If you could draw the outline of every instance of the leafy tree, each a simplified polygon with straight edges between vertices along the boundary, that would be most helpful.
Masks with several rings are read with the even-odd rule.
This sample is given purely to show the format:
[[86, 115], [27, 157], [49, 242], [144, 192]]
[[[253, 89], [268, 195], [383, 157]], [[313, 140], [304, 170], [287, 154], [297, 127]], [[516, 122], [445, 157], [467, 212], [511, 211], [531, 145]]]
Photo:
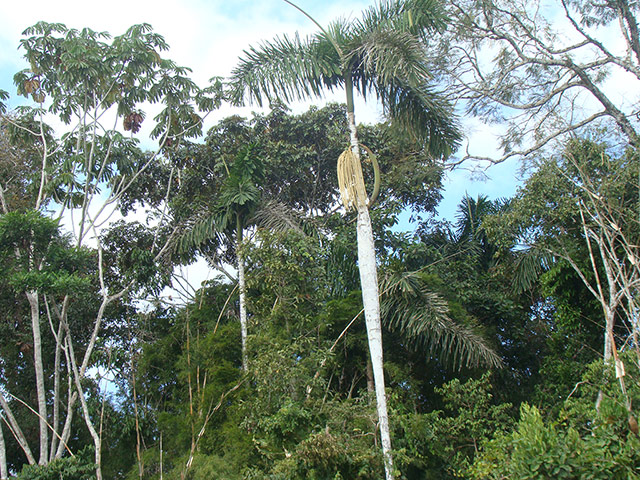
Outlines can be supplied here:
[[[8, 256], [16, 263], [28, 265], [21, 281], [16, 283], [15, 298], [25, 297], [29, 307], [15, 315], [30, 318], [34, 365], [35, 409], [39, 427], [39, 437], [35, 442], [21, 434], [16, 421], [11, 420], [13, 433], [28, 462], [44, 465], [64, 455], [72, 434], [73, 417], [79, 401], [81, 415], [93, 440], [97, 479], [101, 478], [101, 437], [97, 428], [86, 378], [89, 367], [96, 364], [95, 352], [109, 317], [128, 296], [155, 275], [149, 275], [149, 262], [158, 261], [164, 248], [159, 230], [154, 233], [145, 253], [139, 248], [128, 260], [137, 262], [137, 267], [146, 264], [147, 270], [118, 285], [107, 282], [105, 251], [98, 231], [113, 207], [150, 165], [161, 160], [160, 148], [200, 132], [202, 118], [197, 114], [212, 110], [220, 101], [220, 83], [202, 91], [188, 77], [188, 70], [159, 55], [167, 46], [162, 37], [152, 32], [149, 25], [136, 25], [112, 40], [107, 33], [70, 29], [63, 25], [40, 22], [25, 31], [20, 45], [30, 66], [13, 77], [19, 93], [32, 99], [34, 104], [2, 117], [2, 169], [11, 161], [19, 167], [1, 184], [3, 220], [10, 221], [12, 210], [42, 212], [47, 205], [54, 205], [57, 219], [70, 212], [74, 222], [73, 245], [79, 253], [89, 241], [95, 241], [97, 246], [88, 269], [92, 289], [83, 291], [71, 286], [75, 277], [62, 278], [64, 270], [56, 275], [47, 270], [57, 259], [45, 246], [54, 243], [57, 232], [52, 232], [41, 247], [33, 236], [39, 223], [33, 221], [23, 226], [35, 228]], [[145, 117], [139, 109], [143, 102], [160, 103], [163, 107], [150, 134], [160, 142], [158, 151], [151, 154], [142, 153], [134, 136], [140, 129]], [[44, 118], [48, 114], [56, 116], [70, 127], [60, 138], [53, 138]], [[44, 348], [50, 340], [46, 334], [48, 324], [52, 325], [53, 355], [46, 355]], [[12, 418], [9, 405], [2, 396], [2, 410], [8, 419]], [[72, 326], [81, 319], [85, 324], [79, 337]], [[38, 459], [30, 452], [33, 442], [39, 446]], [[65, 376], [70, 381], [66, 389], [60, 387]], [[63, 288], [51, 289], [64, 281], [70, 284]], [[116, 120], [112, 126], [104, 123], [106, 117]], [[38, 258], [36, 252], [41, 248], [48, 254]], [[7, 238], [2, 248], [12, 246]], [[133, 135], [127, 138], [122, 130]]]
[[360, 89], [363, 94], [373, 91], [379, 99], [393, 124], [428, 142], [430, 152], [435, 156], [447, 156], [456, 144], [459, 136], [447, 104], [428, 87], [430, 78], [421, 42], [428, 34], [444, 27], [443, 15], [438, 5], [430, 1], [393, 1], [366, 10], [361, 21], [338, 21], [305, 41], [296, 36], [292, 39], [286, 37], [250, 50], [234, 72], [231, 84], [235, 99], [240, 103], [246, 95], [260, 101], [262, 97], [285, 100], [316, 96], [325, 88], [344, 87], [347, 100], [347, 117], [350, 134], [350, 147], [340, 156], [339, 165], [342, 198], [346, 208], [355, 208], [358, 213], [358, 250], [363, 299], [377, 395], [386, 477], [393, 478], [391, 450], [382, 365], [382, 346], [375, 253], [371, 224], [360, 164], [360, 144], [357, 137], [353, 99], [354, 89]]
[[[584, 140], [576, 140], [569, 143], [562, 157], [546, 159], [526, 183], [512, 203], [511, 209], [501, 217], [502, 231], [511, 242], [517, 241], [530, 248], [519, 252], [521, 257], [554, 258], [570, 267], [599, 304], [603, 315], [603, 355], [606, 363], [617, 355], [615, 336], [635, 338], [634, 314], [636, 310], [634, 293], [638, 278], [636, 255], [638, 229], [637, 210], [637, 185], [635, 178], [638, 172], [637, 156], [632, 149], [620, 155], [609, 155], [603, 145]], [[522, 263], [522, 274], [527, 278], [534, 278], [542, 270], [534, 263]], [[622, 322], [621, 328], [615, 329], [616, 322]]]

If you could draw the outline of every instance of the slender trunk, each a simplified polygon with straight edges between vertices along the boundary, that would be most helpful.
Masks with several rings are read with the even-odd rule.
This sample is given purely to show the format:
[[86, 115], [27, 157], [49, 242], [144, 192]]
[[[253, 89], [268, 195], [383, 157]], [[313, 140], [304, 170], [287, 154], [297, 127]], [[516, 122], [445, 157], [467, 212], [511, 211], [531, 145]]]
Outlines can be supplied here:
[[39, 295], [37, 291], [31, 291], [26, 293], [31, 309], [31, 317], [33, 340], [34, 360], [34, 364], [36, 379], [36, 390], [38, 407], [40, 438], [40, 450], [39, 465], [46, 465], [48, 462], [48, 440], [47, 409], [45, 395], [45, 390], [41, 335], [40, 324]]
[[375, 250], [371, 223], [367, 207], [358, 210], [357, 229], [358, 257], [363, 302], [371, 361], [373, 373], [380, 433], [385, 465], [386, 480], [390, 480], [394, 478], [389, 424], [384, 380], [382, 338], [378, 286], [375, 256]]
[[30, 465], [36, 465], [36, 460], [32, 453], [26, 438], [14, 416], [11, 408], [0, 389], [0, 405], [6, 416], [6, 420], [11, 432], [25, 454], [27, 460]]
[[81, 404], [83, 416], [85, 423], [94, 442], [96, 473], [96, 480], [102, 480], [101, 463], [101, 439], [96, 430], [91, 419], [85, 395], [82, 388], [81, 381], [82, 376], [75, 360], [75, 355], [72, 340], [69, 331], [67, 327], [67, 345], [76, 388]]
[[58, 438], [56, 434], [59, 434], [60, 414], [60, 384], [61, 376], [60, 371], [62, 348], [62, 342], [64, 334], [62, 323], [60, 323], [57, 331], [55, 357], [54, 362], [54, 381], [53, 404], [53, 416], [52, 427], [54, 432], [51, 443], [49, 455], [49, 459], [53, 460], [58, 445], [57, 444]]
[[77, 392], [73, 391], [73, 374], [71, 370], [71, 363], [68, 351], [65, 347], [65, 355], [67, 367], [67, 401], [65, 422], [62, 431], [61, 438], [56, 451], [55, 458], [60, 458], [64, 452], [65, 446], [69, 441], [74, 414], [74, 406], [77, 399]]
[[[383, 452], [386, 480], [394, 480], [389, 423], [384, 379], [382, 337], [376, 259], [374, 241], [371, 222], [367, 205], [358, 205], [357, 216], [357, 242], [359, 269], [369, 348], [373, 372], [380, 436]], [[353, 153], [359, 163], [359, 145], [355, 120], [353, 97], [353, 82], [351, 76], [348, 72], [345, 76], [345, 85], [347, 97], [347, 117], [350, 134], [350, 141]]]
[[6, 454], [6, 447], [4, 438], [3, 433], [2, 419], [0, 417], [0, 480], [4, 480], [8, 479], [8, 474]]
[[242, 220], [240, 214], [237, 214], [237, 222], [236, 226], [237, 230], [237, 242], [236, 249], [238, 276], [239, 296], [239, 310], [241, 329], [242, 355], [242, 367], [245, 372], [247, 369], [247, 363], [248, 359], [247, 354], [247, 324], [246, 301], [246, 293], [245, 274], [244, 261], [242, 257], [241, 250], [243, 235]]
[[372, 363], [370, 358], [367, 359], [366, 368], [367, 392], [372, 393], [375, 391], [375, 384], [374, 380]]
[[606, 322], [604, 336], [604, 361], [605, 365], [609, 365], [613, 354], [613, 348], [612, 343], [615, 311], [609, 308], [605, 310]]

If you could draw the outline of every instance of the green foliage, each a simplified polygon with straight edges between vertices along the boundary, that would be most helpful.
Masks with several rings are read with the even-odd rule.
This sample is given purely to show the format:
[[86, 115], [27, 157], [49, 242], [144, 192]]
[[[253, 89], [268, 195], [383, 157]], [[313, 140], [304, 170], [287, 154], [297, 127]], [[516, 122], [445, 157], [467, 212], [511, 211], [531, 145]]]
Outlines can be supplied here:
[[95, 473], [95, 465], [93, 462], [93, 451], [89, 446], [82, 450], [72, 457], [66, 457], [55, 460], [46, 465], [28, 465], [23, 468], [17, 478], [20, 480], [91, 480], [96, 478]]
[[422, 43], [428, 34], [444, 28], [444, 13], [439, 4], [430, 0], [392, 0], [369, 8], [363, 12], [362, 19], [357, 21], [337, 20], [331, 26], [304, 40], [296, 34], [293, 38], [284, 36], [247, 51], [232, 74], [231, 95], [234, 102], [241, 103], [248, 97], [261, 103], [263, 99], [287, 101], [319, 96], [323, 90], [345, 86], [348, 110], [353, 112], [353, 89], [357, 89], [364, 97], [373, 91], [382, 104], [385, 113], [394, 128], [411, 137], [419, 139], [434, 157], [448, 157], [457, 145], [460, 135], [449, 104], [429, 86], [431, 76]]
[[426, 413], [411, 412], [396, 399], [391, 403], [399, 409], [394, 415], [399, 425], [396, 448], [401, 452], [399, 459], [408, 478], [457, 478], [473, 461], [482, 445], [497, 432], [508, 431], [513, 422], [510, 403], [496, 403], [491, 392], [490, 375], [485, 374], [477, 380], [471, 379], [465, 382], [455, 379], [434, 390], [442, 399], [442, 409]]
[[105, 276], [109, 284], [123, 288], [131, 282], [133, 291], [146, 291], [151, 294], [156, 294], [169, 284], [169, 279], [171, 272], [170, 266], [156, 257], [155, 248], [158, 243], [157, 232], [137, 222], [130, 222], [118, 221], [111, 224], [100, 237], [103, 249], [103, 256], [106, 266]]
[[[622, 391], [611, 367], [607, 368], [603, 379], [603, 366], [601, 361], [596, 361], [589, 365], [581, 381], [576, 384], [557, 415], [546, 415], [537, 408], [526, 403], [521, 406], [520, 419], [512, 432], [503, 431], [485, 444], [482, 452], [467, 472], [470, 478], [479, 479], [518, 478], [527, 479], [557, 478], [562, 479], [631, 479], [640, 478], [640, 439], [634, 426], [637, 412], [628, 410], [626, 405], [640, 401], [640, 392], [637, 381], [638, 369], [634, 352], [620, 356], [626, 366], [627, 374], [623, 379], [627, 386], [626, 394]], [[602, 391], [602, 399], [596, 411], [594, 402]]]
[[20, 293], [31, 290], [40, 290], [47, 293], [58, 295], [83, 292], [91, 287], [91, 280], [87, 273], [88, 264], [91, 260], [92, 253], [87, 249], [71, 247], [69, 238], [62, 235], [57, 221], [46, 217], [37, 212], [31, 210], [24, 212], [10, 212], [0, 216], [0, 282]]
[[387, 276], [381, 284], [385, 293], [381, 306], [383, 319], [391, 329], [400, 331], [408, 342], [420, 346], [431, 356], [436, 356], [444, 363], [451, 365], [454, 369], [463, 365], [467, 367], [476, 367], [481, 364], [491, 367], [500, 367], [502, 363], [500, 358], [491, 348], [477, 331], [477, 327], [469, 321], [465, 324], [457, 323], [450, 318], [448, 305], [438, 294], [430, 289], [424, 280], [425, 275], [411, 272]]
[[575, 428], [545, 423], [537, 408], [523, 404], [521, 411], [521, 417], [514, 432], [500, 435], [486, 445], [484, 452], [469, 470], [470, 479], [545, 479], [549, 478], [566, 479], [631, 479], [640, 478], [640, 456], [638, 450], [640, 443], [636, 435], [616, 432], [611, 426], [603, 425], [593, 429], [590, 434], [582, 435]]

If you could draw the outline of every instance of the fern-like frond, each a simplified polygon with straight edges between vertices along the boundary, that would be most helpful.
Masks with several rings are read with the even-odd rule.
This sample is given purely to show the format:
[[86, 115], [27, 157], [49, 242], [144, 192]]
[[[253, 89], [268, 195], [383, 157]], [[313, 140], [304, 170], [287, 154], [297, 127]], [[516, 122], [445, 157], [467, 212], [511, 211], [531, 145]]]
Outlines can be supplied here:
[[301, 226], [302, 222], [298, 213], [293, 210], [282, 202], [272, 200], [264, 203], [255, 212], [250, 222], [254, 223], [260, 227], [273, 231], [280, 232], [290, 231], [292, 230], [301, 234], [305, 234]]
[[381, 100], [385, 116], [390, 120], [392, 129], [410, 135], [423, 142], [431, 155], [437, 158], [446, 158], [456, 149], [460, 142], [461, 136], [460, 127], [454, 116], [452, 106], [445, 100], [443, 96], [425, 84], [413, 86], [397, 81], [387, 85], [381, 85], [376, 82], [374, 84], [378, 96]]
[[310, 37], [303, 41], [297, 33], [293, 38], [286, 36], [278, 37], [257, 47], [251, 47], [244, 52], [244, 56], [234, 70], [230, 82], [231, 98], [234, 104], [243, 104], [245, 100], [255, 101], [262, 106], [263, 97], [270, 101], [278, 100], [289, 102], [321, 95], [325, 88], [330, 90], [343, 84], [338, 54], [332, 44], [321, 35]]
[[435, 0], [392, 0], [381, 2], [377, 5], [371, 7], [364, 11], [361, 19], [357, 24], [359, 29], [365, 31], [371, 31], [375, 29], [386, 29], [401, 32], [407, 32], [420, 37], [424, 40], [428, 39], [427, 35], [435, 32], [442, 31], [446, 28], [447, 20], [446, 14], [441, 1]]
[[517, 252], [513, 282], [513, 288], [516, 293], [521, 293], [531, 289], [541, 274], [549, 268], [553, 260], [552, 256], [548, 253], [534, 248], [530, 248], [527, 250]]
[[436, 293], [427, 288], [415, 272], [406, 272], [385, 278], [381, 287], [382, 292], [386, 292], [381, 302], [382, 317], [388, 328], [405, 336], [416, 347], [424, 349], [429, 356], [435, 356], [441, 361], [455, 369], [464, 366], [474, 368], [482, 365], [492, 368], [502, 367], [502, 359], [489, 345], [487, 341], [478, 331], [477, 326], [460, 324], [451, 319], [447, 302]]

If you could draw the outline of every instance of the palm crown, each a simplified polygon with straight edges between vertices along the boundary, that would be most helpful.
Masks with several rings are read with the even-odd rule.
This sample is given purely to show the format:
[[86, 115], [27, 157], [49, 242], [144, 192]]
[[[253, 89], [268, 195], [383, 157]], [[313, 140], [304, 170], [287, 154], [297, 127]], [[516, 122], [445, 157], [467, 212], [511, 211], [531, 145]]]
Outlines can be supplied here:
[[425, 45], [428, 35], [443, 29], [446, 23], [446, 17], [440, 5], [434, 0], [391, 0], [367, 9], [360, 19], [353, 21], [339, 20], [304, 40], [298, 35], [277, 37], [272, 41], [248, 49], [233, 73], [230, 84], [233, 102], [240, 104], [247, 98], [261, 104], [263, 97], [270, 101], [278, 99], [288, 102], [321, 95], [327, 89], [346, 88], [348, 110], [353, 111], [353, 89], [357, 90], [365, 98], [373, 93], [382, 104], [384, 114], [393, 127], [425, 143], [432, 155], [439, 157], [447, 157], [458, 144], [460, 133], [450, 105], [430, 84], [432, 77], [429, 71]]

